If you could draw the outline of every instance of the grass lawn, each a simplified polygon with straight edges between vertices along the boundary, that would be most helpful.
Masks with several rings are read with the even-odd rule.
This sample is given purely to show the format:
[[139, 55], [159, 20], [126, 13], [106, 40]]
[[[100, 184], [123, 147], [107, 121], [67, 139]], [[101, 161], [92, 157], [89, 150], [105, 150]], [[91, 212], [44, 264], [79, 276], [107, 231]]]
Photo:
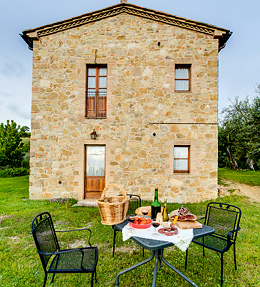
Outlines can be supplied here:
[[218, 172], [219, 176], [219, 180], [221, 181], [222, 179], [226, 180], [233, 181], [246, 184], [252, 186], [260, 186], [260, 171], [242, 170], [233, 170], [225, 168], [219, 168]]
[[[31, 222], [35, 215], [44, 211], [50, 212], [57, 230], [88, 227], [93, 231], [92, 241], [93, 245], [97, 245], [99, 249], [99, 259], [97, 269], [98, 284], [94, 282], [94, 286], [115, 286], [116, 274], [126, 268], [143, 260], [142, 255], [142, 249], [131, 240], [123, 242], [121, 234], [118, 234], [115, 257], [112, 257], [113, 232], [111, 227], [102, 225], [100, 221], [99, 209], [95, 207], [73, 207], [71, 201], [64, 204], [47, 201], [33, 201], [28, 199], [28, 176], [12, 178], [0, 178], [0, 286], [8, 287], [43, 286], [44, 273], [35, 247], [30, 228]], [[252, 202], [245, 197], [233, 195], [228, 197], [221, 198], [217, 201], [238, 205], [242, 210], [241, 229], [237, 241], [237, 256], [238, 270], [234, 271], [233, 254], [231, 250], [224, 255], [224, 286], [232, 287], [260, 286], [260, 259], [259, 255], [260, 245], [259, 235], [260, 203]], [[189, 259], [187, 272], [184, 268], [185, 254], [174, 246], [165, 250], [165, 258], [199, 286], [220, 286], [220, 259], [216, 252], [206, 250], [206, 257], [202, 257], [202, 248], [192, 243], [189, 250]], [[154, 261], [147, 264], [134, 270], [120, 277], [120, 286], [127, 287], [134, 286], [151, 287]], [[53, 284], [49, 284], [52, 276], [48, 277], [47, 286], [69, 286], [90, 286], [91, 274], [57, 274]], [[175, 286], [182, 287], [190, 285], [170, 269], [163, 262], [157, 276], [157, 287], [168, 286]], [[77, 232], [75, 236], [71, 234], [63, 235], [59, 238], [64, 248], [73, 243], [84, 243], [84, 233]], [[185, 205], [198, 217], [204, 215], [207, 202]], [[169, 211], [176, 209], [179, 204], [169, 204]], [[150, 251], [145, 251], [145, 258], [150, 257]]]

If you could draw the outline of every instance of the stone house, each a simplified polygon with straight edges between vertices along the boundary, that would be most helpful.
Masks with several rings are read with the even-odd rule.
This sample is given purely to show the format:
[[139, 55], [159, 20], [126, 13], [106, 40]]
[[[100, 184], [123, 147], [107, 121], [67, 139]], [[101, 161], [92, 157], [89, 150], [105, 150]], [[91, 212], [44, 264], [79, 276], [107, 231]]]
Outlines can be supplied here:
[[119, 4], [66, 20], [24, 31], [21, 36], [33, 52], [33, 67], [31, 121], [30, 199], [41, 199], [57, 197], [67, 197], [81, 200], [85, 198], [98, 198], [105, 185], [109, 183], [119, 183], [127, 192], [140, 195], [142, 199], [153, 200], [154, 190], [158, 186], [160, 201], [166, 196], [169, 202], [195, 202], [217, 198], [218, 152], [218, 53], [225, 45], [231, 34], [229, 30], [134, 5], [122, 0]]

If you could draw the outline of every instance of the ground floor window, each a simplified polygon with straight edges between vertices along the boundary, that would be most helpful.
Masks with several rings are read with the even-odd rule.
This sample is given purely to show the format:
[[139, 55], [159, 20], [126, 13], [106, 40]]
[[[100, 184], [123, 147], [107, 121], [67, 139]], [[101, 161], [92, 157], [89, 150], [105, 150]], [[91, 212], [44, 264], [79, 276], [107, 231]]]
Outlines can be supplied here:
[[178, 145], [174, 146], [174, 173], [189, 173], [190, 171], [190, 167], [189, 169], [190, 163], [190, 146], [187, 146]]
[[87, 176], [104, 176], [105, 174], [105, 146], [87, 146], [87, 161], [86, 172]]
[[87, 145], [85, 148], [85, 198], [100, 198], [102, 192], [105, 186], [105, 155], [106, 147], [101, 145]]

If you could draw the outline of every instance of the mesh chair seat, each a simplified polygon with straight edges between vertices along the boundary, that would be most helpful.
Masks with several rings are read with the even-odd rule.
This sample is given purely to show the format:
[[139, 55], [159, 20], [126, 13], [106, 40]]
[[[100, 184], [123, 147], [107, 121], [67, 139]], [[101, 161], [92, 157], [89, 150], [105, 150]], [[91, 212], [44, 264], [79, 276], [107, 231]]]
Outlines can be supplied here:
[[223, 252], [227, 251], [227, 243], [226, 239], [225, 239], [218, 237], [210, 235], [203, 238], [203, 237], [197, 239], [193, 239], [193, 242], [198, 244], [202, 246], [205, 245], [207, 246], [207, 248], [211, 249], [216, 251]]
[[[65, 272], [71, 273], [92, 272], [94, 271], [96, 263], [97, 257], [97, 247], [90, 247], [88, 248], [79, 248], [79, 250], [70, 250], [66, 249], [66, 251], [70, 251], [71, 252], [60, 253], [56, 255], [55, 256], [53, 260], [49, 269], [49, 272], [52, 273], [56, 272], [59, 273], [67, 273]], [[63, 251], [62, 249], [61, 252]]]

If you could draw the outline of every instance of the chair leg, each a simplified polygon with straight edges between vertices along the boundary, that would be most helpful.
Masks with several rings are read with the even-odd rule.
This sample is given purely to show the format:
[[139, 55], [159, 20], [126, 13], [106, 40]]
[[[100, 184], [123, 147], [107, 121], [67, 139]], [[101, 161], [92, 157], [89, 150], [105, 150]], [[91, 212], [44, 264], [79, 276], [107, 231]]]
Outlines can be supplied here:
[[142, 248], [143, 250], [143, 258], [144, 256], [144, 248]]
[[91, 287], [93, 287], [93, 282], [94, 272], [92, 272], [91, 275]]
[[55, 275], [55, 273], [53, 273], [52, 279], [51, 283], [53, 283]]
[[96, 267], [95, 270], [95, 282], [97, 282], [97, 278]]
[[188, 253], [188, 249], [187, 247], [186, 252], [185, 265], [185, 271], [187, 269], [187, 265]]
[[237, 270], [236, 257], [236, 253], [235, 244], [234, 242], [233, 247], [234, 261], [235, 266], [235, 270]]
[[113, 257], [114, 255], [115, 247], [116, 233], [118, 231], [114, 230], [113, 244]]
[[223, 255], [225, 254], [221, 253], [221, 287], [222, 287], [223, 281]]
[[[203, 247], [203, 255], [205, 258], [205, 250], [204, 246]], [[204, 245], [204, 237], [203, 238], [203, 245]]]
[[48, 276], [47, 272], [45, 272], [45, 276], [44, 280], [43, 287], [45, 287], [47, 279], [47, 274]]

